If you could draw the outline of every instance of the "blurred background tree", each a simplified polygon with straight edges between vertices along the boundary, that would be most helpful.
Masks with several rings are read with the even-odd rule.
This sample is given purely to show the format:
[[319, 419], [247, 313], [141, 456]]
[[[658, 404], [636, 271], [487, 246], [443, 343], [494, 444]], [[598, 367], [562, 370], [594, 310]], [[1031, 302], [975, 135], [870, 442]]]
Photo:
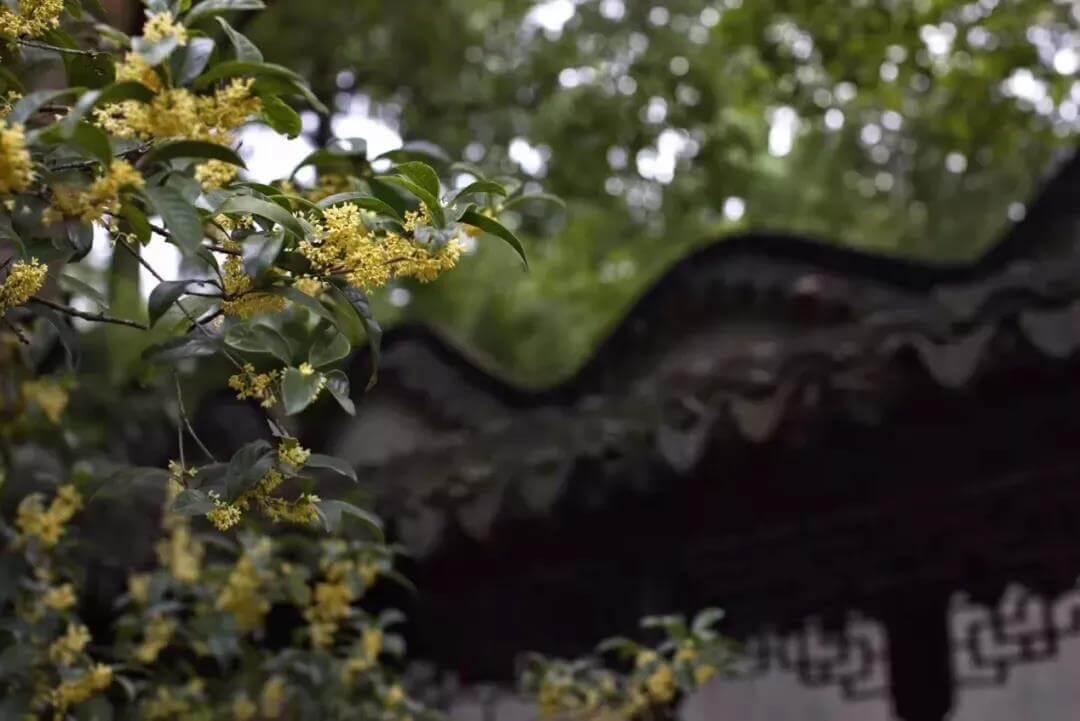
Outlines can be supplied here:
[[[435, 9], [425, 0], [317, 0], [305, 3], [277, 2], [248, 29], [273, 60], [297, 66], [344, 117], [358, 108], [407, 139], [427, 139], [493, 173], [520, 172], [570, 203], [565, 215], [539, 203], [519, 210], [534, 269], [526, 278], [507, 270], [512, 262], [502, 247], [483, 247], [451, 280], [433, 287], [400, 287], [381, 297], [384, 316], [405, 320], [439, 319], [452, 336], [489, 355], [494, 366], [526, 383], [545, 386], [573, 372], [633, 299], [675, 259], [724, 235], [749, 230], [798, 232], [829, 242], [931, 262], [964, 262], [984, 252], [1010, 222], [1021, 218], [1042, 169], [1076, 138], [1080, 100], [1080, 4], [1034, 0], [851, 2], [844, 0], [739, 2], [588, 0], [452, 0]], [[313, 139], [329, 137], [332, 119], [307, 125]]]

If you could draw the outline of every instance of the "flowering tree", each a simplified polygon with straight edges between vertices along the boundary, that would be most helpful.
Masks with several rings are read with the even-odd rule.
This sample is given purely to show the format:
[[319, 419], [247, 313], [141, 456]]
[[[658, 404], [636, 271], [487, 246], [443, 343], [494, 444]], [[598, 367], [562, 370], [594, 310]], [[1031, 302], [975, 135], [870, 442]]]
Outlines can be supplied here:
[[[141, 34], [130, 37], [107, 25], [95, 0], [25, 0], [0, 5], [0, 199], [0, 503], [12, 510], [0, 523], [0, 709], [4, 718], [102, 719], [413, 718], [428, 713], [404, 691], [397, 675], [405, 645], [393, 629], [401, 613], [365, 610], [367, 593], [379, 584], [400, 579], [377, 518], [360, 507], [315, 493], [326, 473], [355, 481], [354, 471], [343, 460], [311, 452], [292, 435], [293, 419], [325, 394], [351, 415], [354, 395], [340, 363], [365, 341], [377, 369], [380, 330], [366, 294], [402, 277], [428, 283], [458, 264], [465, 235], [500, 237], [525, 260], [521, 243], [497, 218], [516, 187], [468, 169], [474, 181], [448, 195], [437, 171], [409, 148], [372, 160], [356, 142], [334, 142], [304, 160], [321, 171], [318, 186], [304, 189], [289, 179], [264, 185], [242, 179], [236, 134], [245, 124], [262, 123], [290, 137], [302, 130], [295, 104], [326, 112], [300, 75], [264, 60], [258, 48], [225, 19], [234, 11], [259, 10], [261, 0], [148, 0]], [[142, 354], [152, 370], [141, 379], [160, 398], [174, 399], [177, 456], [167, 469], [140, 467], [102, 451], [91, 425], [68, 426], [72, 393], [79, 390], [80, 327], [101, 325], [143, 331], [154, 340]], [[92, 528], [77, 519], [102, 499], [136, 485], [155, 488], [163, 511], [150, 565], [129, 572], [126, 590], [96, 623], [86, 619], [93, 580], [84, 563]], [[697, 625], [693, 635], [679, 641], [673, 664], [639, 650], [631, 679], [606, 686], [578, 704], [576, 685], [563, 684], [559, 662], [535, 661], [525, 679], [551, 709], [638, 715], [721, 668]], [[184, 383], [215, 371], [214, 358], [232, 369], [213, 381], [262, 409], [271, 434], [215, 459], [185, 414]], [[75, 271], [97, 244], [110, 244], [116, 256], [140, 264], [154, 281], [145, 306], [104, 297]], [[163, 242], [180, 250], [188, 277], [166, 280], [145, 257], [144, 249]], [[268, 619], [283, 618], [284, 638]]]

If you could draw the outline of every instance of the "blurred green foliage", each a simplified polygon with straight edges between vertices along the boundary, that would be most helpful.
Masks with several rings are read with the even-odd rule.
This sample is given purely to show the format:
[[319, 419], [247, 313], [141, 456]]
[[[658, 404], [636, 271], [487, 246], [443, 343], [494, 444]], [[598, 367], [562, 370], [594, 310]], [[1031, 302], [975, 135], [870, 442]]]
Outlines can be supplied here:
[[[1075, 84], [1080, 11], [1076, 3], [1033, 0], [806, 1], [558, 0], [538, 4], [516, 0], [455, 0], [434, 5], [428, 0], [315, 0], [304, 3], [276, 3], [250, 30], [272, 59], [300, 67], [321, 94], [365, 94], [404, 137], [429, 139], [493, 172], [524, 170], [547, 190], [568, 199], [569, 213], [554, 213], [549, 205], [526, 209], [520, 220], [531, 241], [532, 273], [521, 278], [505, 248], [482, 248], [453, 277], [433, 288], [409, 288], [412, 298], [395, 314], [401, 319], [437, 320], [525, 383], [544, 385], [571, 374], [634, 298], [674, 260], [724, 235], [749, 229], [794, 232], [857, 248], [934, 262], [970, 260], [991, 245], [1021, 212], [1052, 156], [1075, 141], [1080, 85]], [[349, 28], [344, 42], [324, 43], [318, 38], [340, 36]]]

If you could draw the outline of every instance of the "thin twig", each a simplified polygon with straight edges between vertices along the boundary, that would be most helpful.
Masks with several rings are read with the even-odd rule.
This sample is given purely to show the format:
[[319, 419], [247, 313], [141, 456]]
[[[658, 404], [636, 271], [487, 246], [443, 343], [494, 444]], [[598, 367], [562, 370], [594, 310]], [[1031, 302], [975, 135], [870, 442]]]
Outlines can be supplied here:
[[[49, 172], [54, 172], [83, 169], [88, 169], [102, 162], [94, 158], [93, 160], [80, 161], [54, 166], [49, 168]], [[115, 154], [113, 158], [126, 159], [143, 154], [153, 146], [152, 142], [146, 142], [134, 148]]]
[[26, 39], [14, 39], [14, 43], [24, 46], [56, 52], [62, 54], [90, 57], [96, 57], [106, 54], [100, 51], [80, 49], [65, 48], [38, 41]]
[[[130, 254], [159, 282], [167, 282], [141, 255], [132, 248], [125, 242], [121, 242], [121, 247]], [[205, 279], [192, 279], [183, 281], [190, 284], [205, 284], [220, 287], [217, 281], [211, 278]], [[213, 298], [222, 298], [223, 296], [219, 293], [205, 293], [197, 291], [186, 290], [185, 294], [195, 296]]]
[[174, 374], [177, 392], [177, 399], [180, 417], [189, 434], [203, 452], [215, 464], [217, 460], [204, 444], [196, 433], [187, 415], [182, 398], [182, 393], [178, 374]]
[[70, 316], [79, 318], [90, 321], [108, 323], [126, 326], [136, 328], [142, 330], [149, 330], [148, 326], [139, 322], [110, 316], [100, 313], [92, 313], [78, 310], [38, 296], [31, 296], [30, 301], [46, 306]]
[[30, 345], [30, 340], [26, 336], [21, 329], [5, 317], [1, 318], [5, 325], [14, 332], [19, 341], [26, 345]]
[[226, 254], [238, 256], [242, 256], [242, 251], [238, 250], [230, 249], [220, 245], [214, 244], [208, 244], [206, 247], [210, 250], [221, 253]]

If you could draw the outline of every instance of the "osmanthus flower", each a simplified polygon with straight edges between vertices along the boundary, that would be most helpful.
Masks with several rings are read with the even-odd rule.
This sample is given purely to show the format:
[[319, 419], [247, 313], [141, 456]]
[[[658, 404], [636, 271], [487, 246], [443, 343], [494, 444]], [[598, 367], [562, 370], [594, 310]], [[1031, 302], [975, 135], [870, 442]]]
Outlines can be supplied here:
[[49, 693], [49, 702], [57, 711], [57, 718], [64, 718], [66, 710], [70, 707], [86, 701], [103, 692], [112, 685], [114, 678], [112, 667], [104, 664], [95, 664], [79, 675], [62, 681], [58, 686]]
[[102, 176], [93, 181], [88, 187], [82, 188], [65, 185], [58, 185], [53, 188], [53, 204], [47, 212], [46, 223], [56, 222], [61, 217], [77, 217], [85, 223], [92, 223], [98, 221], [107, 213], [118, 213], [123, 193], [142, 189], [146, 185], [143, 177], [129, 162], [115, 159]]
[[205, 551], [203, 544], [192, 535], [189, 525], [182, 519], [171, 519], [169, 533], [155, 547], [159, 563], [168, 570], [174, 579], [182, 583], [192, 584], [199, 580]]
[[153, 664], [161, 653], [171, 642], [177, 628], [177, 624], [174, 620], [157, 614], [151, 620], [146, 629], [142, 642], [134, 648], [132, 654], [139, 663], [146, 665]]
[[248, 362], [242, 368], [240, 373], [235, 374], [229, 378], [228, 384], [231, 389], [236, 391], [238, 400], [252, 399], [258, 400], [263, 408], [270, 408], [276, 403], [275, 388], [280, 379], [280, 371], [274, 370], [262, 373], [256, 373], [254, 366]]
[[48, 378], [23, 381], [20, 388], [23, 401], [26, 405], [36, 405], [47, 419], [54, 424], [59, 424], [61, 417], [69, 402], [69, 395], [62, 385]]
[[55, 664], [61, 666], [70, 666], [74, 665], [91, 640], [91, 634], [85, 625], [69, 623], [64, 634], [58, 638], [49, 646], [48, 657]]
[[24, 497], [17, 508], [16, 525], [24, 540], [35, 540], [45, 547], [50, 548], [56, 545], [66, 530], [66, 525], [82, 506], [82, 497], [74, 486], [66, 485], [59, 488], [56, 495], [47, 508], [42, 494], [34, 493]]
[[0, 35], [10, 37], [39, 37], [58, 26], [61, 15], [64, 9], [64, 0], [20, 0], [18, 12], [14, 12], [5, 5], [0, 4]]
[[65, 583], [48, 589], [41, 595], [41, 603], [51, 610], [61, 612], [66, 611], [74, 607], [77, 602], [77, 598], [73, 587], [71, 583]]
[[222, 304], [222, 311], [225, 315], [242, 319], [249, 319], [256, 316], [278, 313], [285, 309], [287, 301], [281, 296], [254, 290], [254, 280], [245, 273], [242, 258], [230, 255], [223, 264], [223, 287], [225, 300]]
[[0, 195], [9, 195], [27, 190], [33, 183], [35, 177], [31, 155], [26, 145], [25, 128], [20, 124], [14, 124], [7, 127], [0, 128]]
[[238, 628], [244, 633], [263, 629], [265, 618], [271, 608], [266, 589], [274, 584], [276, 576], [268, 564], [272, 551], [272, 542], [267, 538], [263, 538], [246, 546], [244, 552], [237, 561], [214, 604], [214, 609], [232, 614]]
[[168, 38], [174, 38], [180, 46], [186, 45], [188, 41], [187, 29], [181, 24], [177, 23], [171, 12], [162, 12], [149, 15], [143, 27], [143, 37], [149, 42], [161, 42]]
[[40, 290], [43, 285], [48, 272], [48, 265], [39, 262], [37, 258], [31, 258], [29, 262], [20, 260], [12, 263], [8, 275], [0, 286], [0, 314], [25, 303], [36, 293]]

